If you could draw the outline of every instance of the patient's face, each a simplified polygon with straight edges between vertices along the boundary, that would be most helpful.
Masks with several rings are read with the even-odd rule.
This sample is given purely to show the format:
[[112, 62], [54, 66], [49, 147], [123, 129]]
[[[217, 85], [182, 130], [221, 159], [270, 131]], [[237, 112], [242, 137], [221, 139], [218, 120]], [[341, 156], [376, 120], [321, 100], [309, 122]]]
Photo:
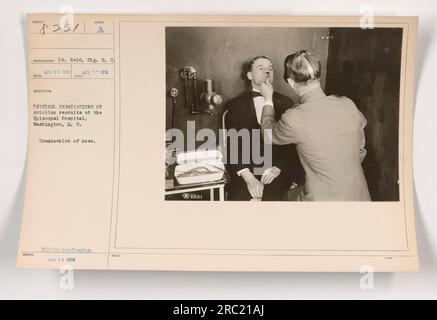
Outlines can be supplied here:
[[252, 85], [255, 87], [259, 87], [262, 83], [266, 81], [267, 78], [270, 83], [273, 83], [273, 67], [271, 61], [267, 59], [263, 58], [260, 58], [256, 60], [252, 66], [252, 71], [248, 73], [248, 78], [252, 81]]

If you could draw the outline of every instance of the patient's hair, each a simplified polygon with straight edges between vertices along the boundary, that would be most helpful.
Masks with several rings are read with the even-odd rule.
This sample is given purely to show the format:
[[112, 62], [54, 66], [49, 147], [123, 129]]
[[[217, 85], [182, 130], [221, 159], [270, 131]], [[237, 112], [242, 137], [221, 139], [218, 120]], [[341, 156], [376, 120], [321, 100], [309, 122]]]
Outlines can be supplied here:
[[296, 83], [304, 83], [312, 79], [319, 79], [321, 75], [321, 64], [319, 59], [313, 54], [305, 50], [300, 50], [286, 57], [284, 63], [284, 79], [286, 83], [289, 78], [293, 79]]
[[265, 59], [270, 60], [267, 56], [261, 55], [259, 56], [257, 56], [253, 58], [249, 61], [247, 63], [247, 72], [251, 72], [252, 70], [253, 65], [257, 60], [262, 58]]

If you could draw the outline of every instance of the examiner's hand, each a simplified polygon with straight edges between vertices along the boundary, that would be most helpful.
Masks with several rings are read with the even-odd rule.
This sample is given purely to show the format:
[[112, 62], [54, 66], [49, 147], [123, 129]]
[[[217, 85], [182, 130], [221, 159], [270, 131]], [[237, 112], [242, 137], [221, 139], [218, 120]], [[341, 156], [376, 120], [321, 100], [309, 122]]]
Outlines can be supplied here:
[[267, 78], [265, 83], [264, 81], [260, 86], [260, 91], [266, 101], [271, 101], [273, 96], [273, 87], [268, 80]]
[[248, 190], [251, 196], [256, 199], [261, 199], [263, 195], [264, 185], [249, 171], [245, 171], [247, 172], [242, 173], [242, 176], [245, 181], [247, 185]]
[[262, 176], [261, 181], [264, 184], [269, 184], [276, 178], [280, 175], [281, 171], [280, 169], [274, 166], [270, 168], [265, 170]]

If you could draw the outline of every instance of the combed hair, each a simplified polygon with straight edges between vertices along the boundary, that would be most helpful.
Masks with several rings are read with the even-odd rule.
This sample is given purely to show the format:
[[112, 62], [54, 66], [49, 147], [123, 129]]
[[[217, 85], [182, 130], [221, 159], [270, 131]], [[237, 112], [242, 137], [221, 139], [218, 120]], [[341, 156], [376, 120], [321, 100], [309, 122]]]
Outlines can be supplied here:
[[262, 58], [265, 59], [270, 60], [267, 56], [261, 55], [259, 56], [257, 56], [253, 58], [249, 61], [247, 63], [247, 72], [251, 72], [252, 70], [253, 65], [257, 60]]
[[305, 50], [300, 50], [286, 57], [284, 61], [284, 80], [287, 82], [289, 78], [293, 79], [296, 83], [304, 83], [312, 79], [319, 79], [321, 75], [321, 64], [319, 59], [313, 54]]

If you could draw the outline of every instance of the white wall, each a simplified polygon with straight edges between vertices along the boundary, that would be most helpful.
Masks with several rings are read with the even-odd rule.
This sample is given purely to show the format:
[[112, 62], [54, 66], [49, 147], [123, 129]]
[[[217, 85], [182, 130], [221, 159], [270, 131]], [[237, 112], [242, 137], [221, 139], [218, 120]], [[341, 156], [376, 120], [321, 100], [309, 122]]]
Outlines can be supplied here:
[[[437, 15], [437, 4], [435, 0], [402, 1], [398, 0], [338, 1], [287, 0], [251, 1], [224, 0], [218, 1], [186, 0], [182, 2], [178, 0], [121, 1], [113, 0], [79, 0], [68, 2], [56, 0], [2, 1], [0, 37], [1, 42], [0, 49], [0, 298], [102, 298], [223, 299], [250, 299], [361, 298], [437, 298], [437, 270], [436, 266], [437, 228], [437, 198], [434, 193], [437, 179], [437, 155], [435, 137], [437, 137], [435, 90], [437, 64], [436, 43], [435, 39]], [[96, 272], [84, 271], [75, 273], [75, 291], [62, 291], [59, 286], [61, 276], [57, 271], [35, 270], [15, 270], [15, 258], [23, 200], [27, 130], [27, 95], [25, 66], [24, 13], [29, 12], [58, 12], [62, 5], [71, 5], [76, 12], [141, 13], [251, 14], [360, 15], [360, 7], [365, 4], [373, 6], [376, 15], [420, 15], [418, 43], [414, 145], [414, 165], [416, 189], [416, 221], [422, 271], [415, 274], [376, 274], [374, 291], [362, 291], [359, 287], [360, 274], [339, 274], [203, 273], [157, 272]]]

